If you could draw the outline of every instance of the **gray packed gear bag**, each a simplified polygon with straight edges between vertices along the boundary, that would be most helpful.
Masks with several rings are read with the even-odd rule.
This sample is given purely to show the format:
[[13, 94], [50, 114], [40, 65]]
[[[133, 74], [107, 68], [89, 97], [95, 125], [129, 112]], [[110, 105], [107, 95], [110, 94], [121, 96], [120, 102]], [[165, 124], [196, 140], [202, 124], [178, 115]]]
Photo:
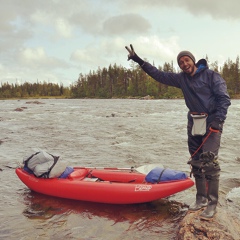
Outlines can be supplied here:
[[30, 156], [26, 157], [23, 159], [24, 169], [31, 173], [31, 170], [33, 174], [37, 177], [49, 178], [49, 175], [51, 171], [58, 161], [59, 160], [59, 156], [55, 156], [46, 152], [42, 150], [41, 150], [37, 152], [36, 152]]

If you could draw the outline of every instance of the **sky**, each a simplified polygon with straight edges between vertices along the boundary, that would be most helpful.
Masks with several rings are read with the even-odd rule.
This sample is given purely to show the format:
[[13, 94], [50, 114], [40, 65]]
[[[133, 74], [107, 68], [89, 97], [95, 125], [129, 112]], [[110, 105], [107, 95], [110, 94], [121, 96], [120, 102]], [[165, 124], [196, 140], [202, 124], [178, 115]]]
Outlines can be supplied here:
[[165, 62], [172, 63], [177, 67], [176, 56], [182, 50], [191, 51], [197, 60], [207, 56], [210, 63], [217, 62], [219, 66], [228, 60], [235, 61], [240, 54], [240, 0], [200, 0], [111, 0], [0, 0], [0, 83], [21, 84], [25, 82], [49, 82], [69, 86], [77, 81], [79, 74], [87, 74], [91, 71], [95, 71], [114, 64], [127, 68], [131, 68], [131, 62], [126, 60], [128, 53], [124, 46], [133, 45], [136, 53], [142, 58], [161, 67]]

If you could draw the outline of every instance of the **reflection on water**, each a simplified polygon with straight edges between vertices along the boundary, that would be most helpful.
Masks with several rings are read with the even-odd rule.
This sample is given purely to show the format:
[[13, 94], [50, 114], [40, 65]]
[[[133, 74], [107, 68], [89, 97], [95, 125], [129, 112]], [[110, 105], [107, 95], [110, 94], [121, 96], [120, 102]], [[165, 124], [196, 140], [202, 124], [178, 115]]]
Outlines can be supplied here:
[[[96, 222], [104, 229], [104, 233], [101, 233], [104, 239], [110, 239], [107, 231], [110, 231], [109, 226], [114, 226], [124, 230], [125, 234], [133, 236], [138, 232], [147, 231], [151, 240], [151, 235], [153, 238], [160, 234], [168, 239], [175, 234], [173, 230], [176, 228], [176, 223], [182, 218], [186, 211], [186, 206], [181, 203], [164, 199], [150, 203], [125, 205], [116, 205], [92, 203], [51, 197], [47, 196], [28, 190], [23, 190], [22, 194], [22, 200], [25, 206], [22, 214], [27, 218], [33, 220], [47, 220], [51, 227], [53, 222], [55, 226], [59, 221], [62, 228], [65, 227], [61, 224], [68, 225], [72, 225], [71, 229], [75, 231], [90, 221]], [[77, 216], [78, 223], [75, 222]], [[47, 232], [51, 228], [45, 229]], [[118, 237], [122, 236], [123, 232]]]

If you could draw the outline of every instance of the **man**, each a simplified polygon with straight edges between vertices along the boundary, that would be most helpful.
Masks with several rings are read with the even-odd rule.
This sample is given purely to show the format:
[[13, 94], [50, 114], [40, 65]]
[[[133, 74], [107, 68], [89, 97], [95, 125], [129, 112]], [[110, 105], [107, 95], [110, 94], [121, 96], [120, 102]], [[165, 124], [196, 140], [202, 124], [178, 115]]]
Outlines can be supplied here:
[[139, 64], [144, 71], [155, 80], [164, 84], [176, 87], [181, 89], [183, 93], [186, 105], [189, 109], [187, 130], [188, 138], [188, 146], [191, 159], [188, 163], [192, 165], [192, 172], [195, 179], [195, 183], [197, 191], [196, 196], [196, 200], [189, 208], [190, 211], [195, 211], [206, 208], [199, 216], [204, 219], [211, 219], [215, 214], [218, 201], [218, 196], [220, 169], [218, 161], [218, 154], [223, 126], [227, 113], [228, 108], [231, 104], [225, 81], [218, 73], [213, 71], [208, 68], [206, 60], [202, 59], [195, 63], [195, 57], [190, 51], [183, 51], [178, 54], [177, 59], [178, 64], [182, 71], [181, 73], [173, 73], [160, 71], [149, 63], [144, 61], [136, 54], [132, 45], [129, 47], [125, 46], [129, 53], [128, 60], [132, 60]]

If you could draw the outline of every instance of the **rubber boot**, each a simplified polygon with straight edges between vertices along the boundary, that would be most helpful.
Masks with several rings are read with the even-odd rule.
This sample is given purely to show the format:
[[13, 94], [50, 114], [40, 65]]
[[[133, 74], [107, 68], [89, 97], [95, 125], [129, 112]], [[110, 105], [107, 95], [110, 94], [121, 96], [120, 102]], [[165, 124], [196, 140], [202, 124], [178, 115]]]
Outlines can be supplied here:
[[219, 179], [208, 180], [208, 194], [207, 192], [208, 200], [208, 204], [206, 208], [200, 215], [200, 217], [201, 219], [210, 220], [216, 213], [217, 212], [216, 209], [218, 201], [219, 182]]
[[195, 175], [195, 183], [197, 191], [196, 197], [196, 201], [191, 205], [190, 204], [189, 211], [192, 212], [197, 211], [207, 206], [207, 195], [206, 184], [206, 180], [204, 176]]

